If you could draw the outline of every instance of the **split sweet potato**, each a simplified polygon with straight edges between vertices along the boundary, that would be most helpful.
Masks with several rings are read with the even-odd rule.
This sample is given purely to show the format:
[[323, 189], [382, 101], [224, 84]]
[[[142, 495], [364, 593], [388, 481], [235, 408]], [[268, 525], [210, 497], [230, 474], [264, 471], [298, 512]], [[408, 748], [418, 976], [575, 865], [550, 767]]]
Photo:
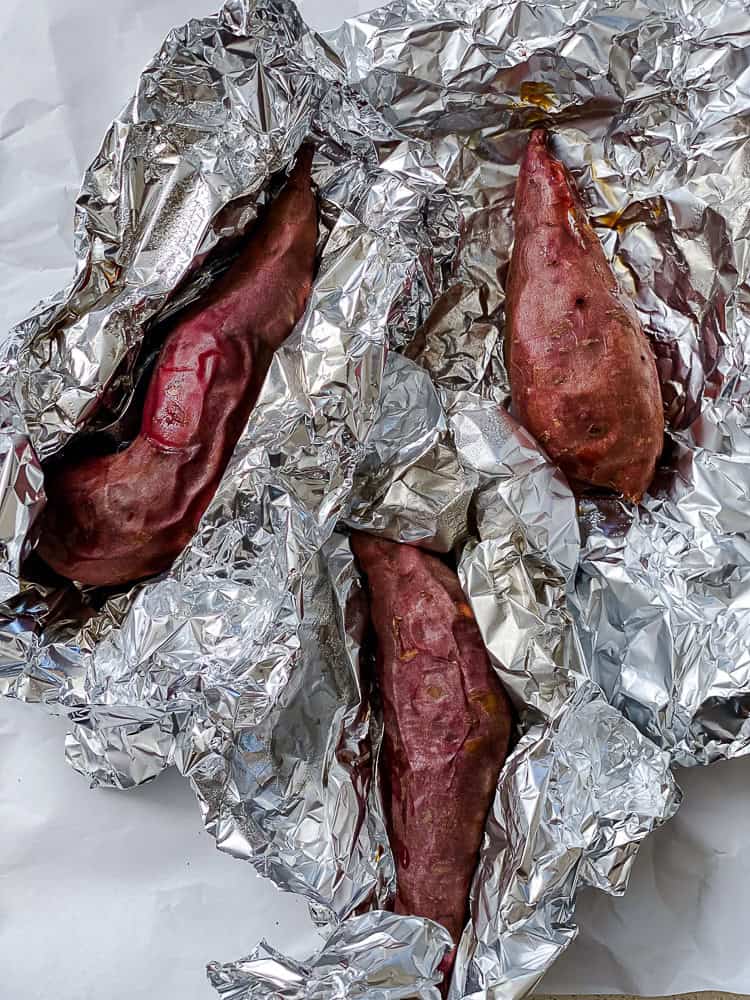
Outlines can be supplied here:
[[508, 698], [491, 665], [477, 625], [454, 573], [438, 559], [417, 548], [355, 533], [352, 547], [368, 583], [371, 616], [377, 643], [377, 680], [382, 702], [384, 729], [383, 762], [383, 794], [397, 877], [396, 912], [427, 917], [441, 923], [458, 943], [468, 915], [468, 898], [487, 814], [493, 801], [498, 775], [508, 751], [513, 716]]
[[312, 151], [304, 149], [283, 190], [254, 227], [238, 259], [206, 295], [183, 314], [163, 345], [147, 390], [139, 435], [123, 451], [54, 464], [44, 477], [47, 496], [38, 548], [39, 555], [58, 573], [85, 584], [116, 585], [164, 571], [188, 543], [216, 489], [263, 384], [273, 353], [291, 332], [304, 311], [314, 273], [317, 233], [317, 212], [311, 177]]
[[576, 486], [583, 483], [614, 490], [637, 502], [652, 481], [663, 443], [664, 427], [663, 405], [655, 360], [632, 303], [623, 295], [566, 169], [550, 152], [545, 130], [535, 130], [530, 138], [517, 181], [514, 212], [515, 234], [507, 294], [507, 345], [514, 413]]

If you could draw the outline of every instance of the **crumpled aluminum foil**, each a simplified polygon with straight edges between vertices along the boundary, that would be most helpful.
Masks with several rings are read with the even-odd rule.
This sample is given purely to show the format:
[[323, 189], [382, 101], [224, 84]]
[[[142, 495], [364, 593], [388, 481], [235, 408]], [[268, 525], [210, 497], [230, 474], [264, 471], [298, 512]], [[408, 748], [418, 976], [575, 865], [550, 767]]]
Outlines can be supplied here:
[[672, 816], [679, 805], [679, 796], [665, 755], [606, 702], [597, 686], [588, 681], [575, 692], [546, 727], [529, 730], [504, 768], [488, 823], [471, 894], [471, 919], [460, 943], [449, 999], [520, 998], [532, 991], [554, 960], [578, 933], [573, 920], [577, 889], [594, 887], [614, 895], [623, 894], [640, 843], [653, 828]]
[[[520, 997], [531, 991], [560, 952], [575, 938], [574, 903], [576, 889], [591, 886], [616, 894], [624, 892], [638, 845], [655, 825], [674, 814], [680, 800], [664, 754], [608, 704], [595, 684], [587, 682], [568, 700], [552, 723], [531, 729], [510, 756], [501, 776], [472, 890], [471, 918], [459, 947], [449, 1000]], [[286, 958], [263, 943], [243, 961], [209, 967], [209, 979], [222, 997], [238, 1000], [284, 997], [288, 1000], [378, 998], [385, 1000], [416, 997], [438, 1000], [439, 965], [451, 941], [446, 933], [431, 921], [400, 917], [377, 910], [343, 923], [316, 956], [304, 964]]]
[[400, 916], [379, 910], [351, 918], [336, 929], [318, 955], [304, 963], [288, 960], [263, 941], [247, 958], [226, 964], [211, 963], [208, 968], [209, 980], [223, 1000], [249, 1000], [253, 998], [284, 998], [288, 1000], [346, 1000], [366, 997], [372, 1000], [408, 1000], [413, 997], [439, 1000], [440, 993], [437, 987], [443, 977], [438, 966], [451, 944], [449, 933], [437, 924], [420, 918]]
[[[135, 97], [114, 122], [85, 178], [76, 211], [76, 272], [72, 285], [12, 332], [1, 365], [0, 691], [69, 715], [68, 759], [94, 781], [130, 788], [174, 763], [189, 776], [216, 844], [309, 899], [317, 920], [336, 929], [319, 959], [297, 966], [265, 951], [210, 974], [223, 995], [342, 996], [433, 996], [442, 935], [430, 922], [372, 912], [336, 923], [361, 908], [385, 906], [394, 880], [378, 792], [378, 730], [360, 673], [361, 592], [341, 525], [360, 527], [457, 555], [460, 576], [492, 658], [517, 707], [525, 736], [500, 777], [451, 994], [510, 1000], [523, 997], [574, 934], [573, 903], [579, 884], [621, 892], [637, 845], [678, 803], [667, 761], [703, 762], [748, 751], [750, 676], [744, 633], [748, 613], [747, 474], [748, 141], [741, 126], [748, 70], [745, 4], [702, 0], [585, 0], [566, 6], [520, 1], [405, 0], [348, 22], [321, 40], [286, 0], [230, 0], [220, 13], [175, 30], [140, 79]], [[76, 435], [116, 421], [140, 373], [142, 333], [200, 293], [304, 139], [314, 141], [321, 213], [321, 266], [304, 319], [275, 359], [262, 395], [195, 539], [166, 576], [118, 595], [43, 585], [20, 576], [44, 499], [41, 462]], [[508, 394], [502, 339], [503, 286], [512, 242], [511, 208], [517, 167], [530, 124], [551, 123], [559, 153], [578, 177], [604, 244], [655, 342], [671, 424], [670, 446], [651, 495], [637, 510], [615, 502], [577, 505], [562, 476], [500, 406]]]
[[[342, 565], [334, 533], [379, 404], [379, 385], [390, 338], [396, 344], [420, 323], [442, 281], [442, 264], [455, 254], [457, 215], [444, 180], [424, 143], [399, 139], [368, 105], [350, 94], [292, 6], [282, 1], [252, 6], [239, 2], [173, 33], [141, 79], [137, 95], [115, 122], [88, 174], [78, 205], [79, 272], [72, 287], [18, 328], [8, 348], [3, 391], [19, 428], [26, 426], [33, 465], [16, 483], [37, 485], [28, 510], [42, 502], [39, 461], [66, 442], [77, 426], [97, 427], [92, 400], [106, 413], [129, 398], [142, 325], [164, 304], [173, 312], [172, 291], [223, 235], [232, 235], [252, 217], [254, 201], [271, 172], [284, 167], [309, 134], [320, 152], [314, 168], [324, 226], [320, 265], [304, 318], [276, 356], [247, 428], [196, 535], [167, 575], [104, 602], [93, 590], [54, 590], [25, 582], [6, 605], [0, 648], [0, 690], [68, 712], [72, 725], [66, 752], [71, 763], [95, 782], [126, 788], [155, 777], [171, 763], [192, 779], [208, 828], [222, 850], [251, 860], [262, 873], [307, 896], [322, 922], [342, 917], [372, 899], [386, 901], [394, 875], [373, 774], [369, 709], [360, 680], [356, 638], [350, 631], [346, 591], [354, 575], [350, 554]], [[6, 584], [17, 570], [18, 545], [6, 562]], [[200, 284], [179, 288], [181, 303], [198, 293]]]
[[[347, 22], [327, 37], [359, 89], [395, 128], [430, 141], [463, 211], [462, 250], [455, 277], [438, 301], [428, 324], [421, 361], [444, 390], [467, 390], [501, 401], [509, 394], [500, 339], [486, 333], [502, 309], [502, 284], [510, 255], [513, 188], [529, 125], [547, 122], [555, 132], [556, 150], [576, 176], [601, 239], [654, 342], [670, 426], [664, 461], [650, 495], [640, 507], [607, 502], [580, 504], [580, 550], [568, 507], [557, 512], [548, 532], [571, 551], [562, 557], [569, 591], [565, 613], [574, 619], [567, 649], [539, 670], [519, 661], [508, 677], [520, 701], [550, 715], [578, 682], [579, 670], [599, 683], [612, 703], [681, 764], [702, 763], [749, 752], [750, 662], [745, 636], [750, 626], [750, 531], [749, 300], [747, 239], [750, 226], [749, 142], [742, 121], [747, 110], [750, 52], [746, 3], [705, 0], [586, 0], [568, 7], [534, 2], [429, 3], [406, 0]], [[486, 593], [499, 586], [501, 564], [482, 542], [473, 557], [472, 581]], [[520, 498], [524, 525], [552, 508], [537, 492]], [[484, 638], [499, 651], [499, 625], [484, 621]]]

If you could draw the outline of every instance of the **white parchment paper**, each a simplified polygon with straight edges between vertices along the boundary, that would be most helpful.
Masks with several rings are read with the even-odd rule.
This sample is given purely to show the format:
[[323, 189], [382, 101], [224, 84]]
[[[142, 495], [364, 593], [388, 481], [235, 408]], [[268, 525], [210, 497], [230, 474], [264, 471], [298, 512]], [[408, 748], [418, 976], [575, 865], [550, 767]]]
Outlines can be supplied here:
[[[0, 996], [4, 1000], [100, 1000], [104, 983], [108, 1000], [130, 1000], [134, 997], [194, 1000], [215, 996], [202, 975], [206, 960], [236, 958], [264, 936], [285, 952], [304, 957], [318, 946], [303, 902], [279, 893], [249, 868], [218, 853], [202, 827], [194, 797], [183, 779], [172, 773], [133, 793], [93, 790], [63, 763], [63, 724], [35, 708], [0, 700]], [[72, 208], [81, 175], [114, 114], [126, 102], [138, 73], [172, 26], [209, 11], [210, 0], [18, 0], [2, 0], [0, 16], [0, 334], [42, 297], [65, 285], [72, 273]], [[745, 901], [750, 887], [750, 760], [740, 760], [679, 774], [687, 799], [675, 820], [651, 837], [639, 854], [628, 894], [618, 901], [590, 891], [579, 902], [581, 935], [542, 984], [547, 992], [623, 992], [648, 995], [703, 989], [750, 991], [750, 955], [746, 943]], [[300, 5], [307, 22], [324, 29], [373, 5], [353, 0], [306, 0]]]
[[250, 867], [220, 854], [203, 827], [194, 796], [185, 780], [174, 770], [130, 796], [107, 789], [94, 790], [62, 760], [65, 725], [34, 707], [4, 700], [0, 706], [0, 996], [5, 1000], [152, 1000], [215, 1000], [216, 995], [205, 979], [204, 966], [212, 958], [232, 959], [263, 936], [286, 948], [291, 942], [304, 953], [315, 950], [319, 942], [301, 899], [279, 891]]

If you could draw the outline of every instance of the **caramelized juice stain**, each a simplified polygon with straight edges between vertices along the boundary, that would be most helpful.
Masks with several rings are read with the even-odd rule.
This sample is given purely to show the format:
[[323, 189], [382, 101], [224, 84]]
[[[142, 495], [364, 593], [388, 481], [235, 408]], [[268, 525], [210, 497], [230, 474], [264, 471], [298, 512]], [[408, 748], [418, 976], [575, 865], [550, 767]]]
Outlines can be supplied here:
[[520, 101], [528, 104], [532, 104], [546, 112], [553, 110], [557, 107], [559, 102], [551, 85], [542, 81], [525, 81], [520, 85], [519, 94]]
[[[614, 210], [610, 212], [595, 216], [595, 222], [597, 226], [601, 226], [616, 231], [620, 234], [624, 233], [628, 228], [639, 222], [644, 221], [640, 218], [624, 219], [627, 207], [623, 209]], [[652, 222], [656, 222], [663, 214], [663, 209], [657, 200], [643, 204]]]

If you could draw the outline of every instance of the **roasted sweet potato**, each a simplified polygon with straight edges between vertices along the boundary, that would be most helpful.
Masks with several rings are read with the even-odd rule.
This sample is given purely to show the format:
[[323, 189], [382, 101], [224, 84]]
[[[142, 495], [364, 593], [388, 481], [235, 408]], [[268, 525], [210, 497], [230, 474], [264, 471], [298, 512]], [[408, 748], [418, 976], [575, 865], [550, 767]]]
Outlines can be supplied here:
[[489, 661], [478, 627], [454, 573], [443, 562], [419, 549], [357, 533], [352, 538], [353, 549], [368, 583], [371, 616], [377, 643], [377, 677], [384, 719], [383, 794], [397, 875], [396, 912], [427, 917], [444, 925], [457, 943], [468, 915], [468, 897], [487, 814], [493, 800], [498, 776], [508, 750], [513, 716], [508, 698]]
[[317, 232], [317, 209], [311, 181], [311, 151], [304, 149], [284, 188], [253, 229], [238, 259], [208, 293], [180, 317], [162, 348], [149, 384], [138, 437], [123, 451], [54, 464], [45, 475], [46, 502], [37, 553], [59, 574], [86, 584], [114, 586], [166, 570], [189, 541], [215, 491], [262, 386], [274, 351], [287, 337], [303, 313], [314, 273]]
[[546, 132], [537, 129], [531, 135], [517, 182], [514, 209], [515, 237], [507, 294], [507, 349], [514, 413], [567, 475], [574, 488], [583, 483], [614, 490], [637, 502], [652, 480], [663, 445], [664, 425], [663, 408], [656, 363], [632, 303], [623, 295], [566, 169], [550, 152]]

